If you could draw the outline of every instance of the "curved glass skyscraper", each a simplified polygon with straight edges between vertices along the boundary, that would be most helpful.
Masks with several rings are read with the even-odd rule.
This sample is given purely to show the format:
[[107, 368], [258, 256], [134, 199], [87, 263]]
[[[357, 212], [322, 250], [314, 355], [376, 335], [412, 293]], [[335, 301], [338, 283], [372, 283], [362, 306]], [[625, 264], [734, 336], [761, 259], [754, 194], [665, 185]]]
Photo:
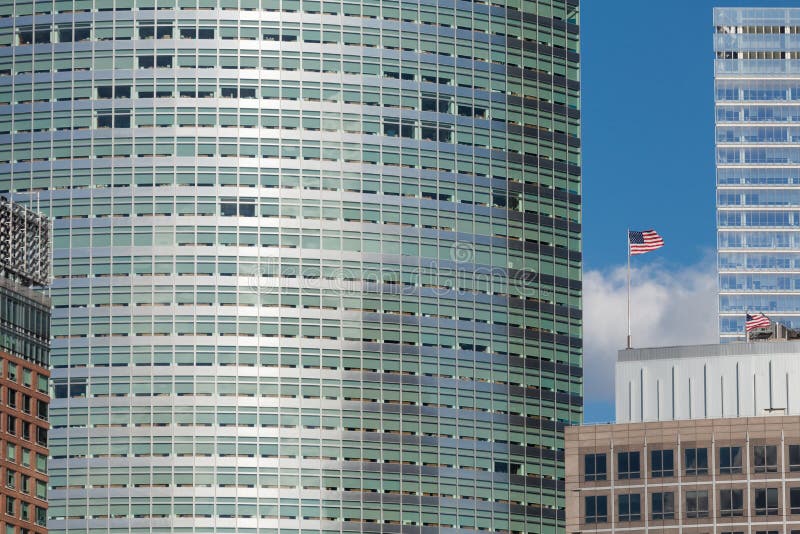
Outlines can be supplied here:
[[0, 188], [19, 202], [37, 202], [54, 217], [53, 378], [50, 532], [286, 532], [421, 532], [424, 528], [553, 533], [563, 516], [563, 425], [581, 420], [581, 342], [578, 0], [415, 1], [299, 0], [22, 0], [0, 5]]

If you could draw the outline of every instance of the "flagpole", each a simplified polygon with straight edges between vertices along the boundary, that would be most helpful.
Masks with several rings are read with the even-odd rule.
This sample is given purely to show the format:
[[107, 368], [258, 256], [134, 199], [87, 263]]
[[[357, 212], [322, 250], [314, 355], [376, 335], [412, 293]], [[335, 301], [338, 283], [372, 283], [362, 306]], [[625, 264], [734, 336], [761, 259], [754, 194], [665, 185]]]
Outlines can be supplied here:
[[745, 330], [745, 334], [746, 342], [749, 343], [750, 341], [749, 335], [747, 331], [747, 318], [749, 314], [749, 312], [746, 312], [745, 323], [745, 327], [744, 325]]
[[626, 233], [627, 253], [627, 328], [627, 348], [632, 349], [631, 322], [631, 265], [630, 242], [630, 231], [629, 227]]

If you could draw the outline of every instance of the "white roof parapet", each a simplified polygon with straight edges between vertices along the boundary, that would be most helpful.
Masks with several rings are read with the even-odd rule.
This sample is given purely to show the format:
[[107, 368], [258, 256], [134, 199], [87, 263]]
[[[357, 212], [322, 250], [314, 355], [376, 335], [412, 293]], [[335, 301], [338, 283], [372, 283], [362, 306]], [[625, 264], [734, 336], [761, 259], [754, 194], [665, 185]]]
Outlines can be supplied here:
[[800, 340], [786, 341], [743, 342], [722, 344], [694, 345], [631, 349], [624, 349], [619, 351], [617, 361], [621, 362], [684, 358], [712, 357], [727, 356], [743, 356], [763, 354], [771, 354], [800, 353]]
[[800, 380], [800, 341], [771, 341], [766, 341], [705, 345], [694, 345], [620, 350], [615, 367], [615, 409], [617, 423], [755, 416], [783, 413], [789, 415], [800, 415], [800, 398], [795, 389]]

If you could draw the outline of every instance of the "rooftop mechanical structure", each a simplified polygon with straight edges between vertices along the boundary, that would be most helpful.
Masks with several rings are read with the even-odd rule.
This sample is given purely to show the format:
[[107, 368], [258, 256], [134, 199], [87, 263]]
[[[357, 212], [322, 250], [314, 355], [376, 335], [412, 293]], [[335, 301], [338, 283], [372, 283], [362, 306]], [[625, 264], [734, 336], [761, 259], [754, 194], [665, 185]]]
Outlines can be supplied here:
[[51, 252], [50, 229], [50, 223], [48, 218], [18, 203], [11, 202], [8, 198], [0, 195], [0, 267], [6, 276], [15, 278], [25, 285], [36, 285], [43, 286], [48, 284], [50, 280], [50, 256]]

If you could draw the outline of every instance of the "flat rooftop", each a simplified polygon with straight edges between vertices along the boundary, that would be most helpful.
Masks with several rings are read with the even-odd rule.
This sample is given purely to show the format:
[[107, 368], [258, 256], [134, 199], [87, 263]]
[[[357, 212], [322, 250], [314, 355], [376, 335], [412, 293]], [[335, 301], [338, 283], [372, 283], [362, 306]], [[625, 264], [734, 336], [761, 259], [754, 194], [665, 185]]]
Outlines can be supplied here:
[[689, 358], [763, 355], [786, 354], [800, 354], [800, 340], [780, 341], [766, 340], [767, 341], [737, 342], [723, 344], [691, 345], [665, 347], [624, 349], [619, 351], [617, 361], [621, 362]]

